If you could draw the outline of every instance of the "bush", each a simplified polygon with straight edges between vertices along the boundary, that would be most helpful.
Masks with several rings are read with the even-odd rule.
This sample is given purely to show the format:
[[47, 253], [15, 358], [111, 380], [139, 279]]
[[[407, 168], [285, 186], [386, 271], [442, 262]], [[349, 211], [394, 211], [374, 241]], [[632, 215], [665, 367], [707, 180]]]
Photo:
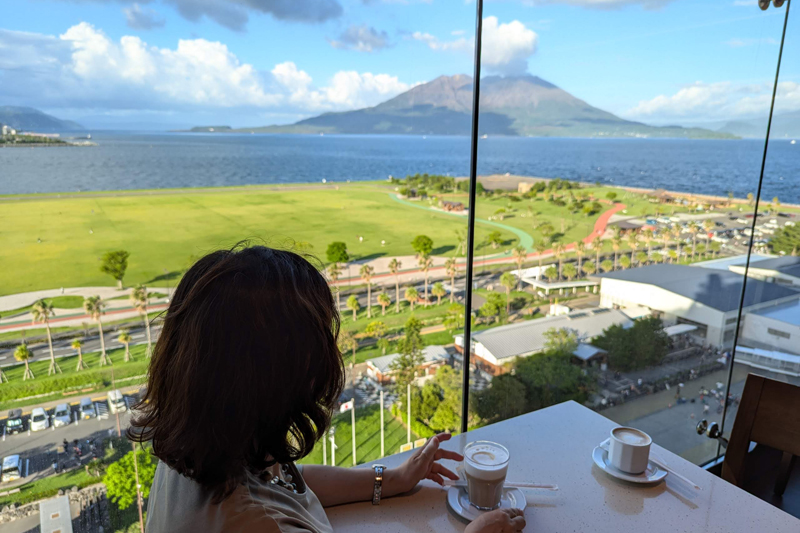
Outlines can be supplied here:
[[[429, 438], [435, 436], [436, 432], [427, 425], [412, 417], [411, 429], [413, 433], [415, 433], [421, 438]], [[398, 404], [393, 404], [391, 408], [391, 412], [393, 416], [400, 418], [403, 423], [407, 426], [407, 414], [405, 409], [401, 409]]]

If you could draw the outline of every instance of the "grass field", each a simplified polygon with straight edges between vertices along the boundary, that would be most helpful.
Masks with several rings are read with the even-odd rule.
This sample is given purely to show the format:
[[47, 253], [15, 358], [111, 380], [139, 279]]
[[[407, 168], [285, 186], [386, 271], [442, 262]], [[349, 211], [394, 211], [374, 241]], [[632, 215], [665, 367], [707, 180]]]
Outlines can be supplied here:
[[[356, 407], [356, 458], [358, 464], [380, 459], [380, 409], [378, 404], [364, 407]], [[336, 466], [352, 467], [352, 457], [351, 416], [349, 412], [335, 416], [332, 424], [335, 428], [336, 456]], [[400, 445], [406, 443], [406, 428], [402, 423], [393, 417], [388, 408], [384, 411], [385, 437], [384, 445], [386, 455], [390, 455], [398, 452]], [[318, 443], [311, 454], [299, 462], [303, 464], [322, 464], [323, 455], [322, 444]], [[328, 464], [330, 464], [330, 446], [328, 446]], [[418, 436], [412, 432], [412, 441]]]
[[[74, 309], [83, 307], [84, 298], [80, 296], [75, 296], [67, 295], [65, 296], [59, 296], [51, 298], [46, 298], [45, 301], [51, 304], [54, 308], [63, 309]], [[12, 316], [25, 313], [31, 310], [32, 305], [28, 305], [28, 306], [0, 313], [0, 318]]]
[[[293, 241], [310, 243], [311, 252], [323, 259], [329, 242], [344, 241], [355, 258], [413, 254], [410, 243], [416, 235], [425, 234], [433, 238], [435, 255], [452, 253], [457, 243], [456, 230], [466, 228], [466, 218], [433, 211], [427, 212], [393, 201], [389, 195], [392, 189], [374, 184], [339, 185], [339, 190], [317, 188], [282, 190], [274, 187], [252, 188], [197, 189], [181, 191], [151, 191], [145, 194], [119, 193], [70, 197], [47, 195], [6, 198], [0, 211], [0, 264], [18, 266], [0, 269], [0, 295], [57, 287], [112, 285], [115, 280], [99, 271], [101, 255], [108, 250], [124, 249], [131, 253], [125, 283], [129, 286], [139, 283], [162, 286], [173, 285], [192, 258], [216, 248], [231, 246], [242, 239], [262, 240], [273, 246], [288, 245]], [[476, 238], [482, 243], [490, 229], [481, 225]], [[516, 242], [513, 233], [505, 232], [502, 236], [510, 243]]]

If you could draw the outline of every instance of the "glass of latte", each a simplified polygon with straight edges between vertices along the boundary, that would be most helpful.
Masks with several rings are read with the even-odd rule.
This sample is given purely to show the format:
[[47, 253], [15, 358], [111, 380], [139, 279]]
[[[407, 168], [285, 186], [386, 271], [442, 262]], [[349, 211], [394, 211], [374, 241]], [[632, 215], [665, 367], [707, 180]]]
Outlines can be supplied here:
[[467, 444], [464, 450], [467, 490], [470, 503], [475, 507], [481, 510], [488, 510], [495, 509], [499, 506], [506, 477], [510, 455], [507, 449], [502, 445], [488, 441], [477, 441]]

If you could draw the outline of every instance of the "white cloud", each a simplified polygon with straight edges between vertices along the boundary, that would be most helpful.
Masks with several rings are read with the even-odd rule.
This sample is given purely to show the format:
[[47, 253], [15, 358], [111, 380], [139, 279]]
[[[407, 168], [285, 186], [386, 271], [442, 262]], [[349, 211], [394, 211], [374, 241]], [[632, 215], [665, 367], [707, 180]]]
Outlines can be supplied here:
[[330, 44], [335, 48], [350, 49], [365, 52], [371, 52], [385, 48], [389, 46], [388, 34], [384, 31], [378, 31], [372, 27], [364, 25], [351, 25], [339, 36], [338, 40], [329, 40]]
[[331, 110], [342, 110], [377, 104], [411, 87], [390, 74], [349, 71], [339, 71], [326, 83], [316, 86], [311, 76], [292, 62], [284, 62], [265, 72], [241, 61], [225, 44], [201, 39], [180, 40], [175, 48], [163, 48], [149, 45], [137, 36], [124, 36], [116, 42], [93, 26], [84, 22], [71, 27], [58, 37], [10, 31], [0, 29], [0, 102], [49, 108], [161, 111], [237, 108], [300, 114]]
[[748, 46], [765, 44], [770, 45], [778, 45], [779, 41], [773, 38], [733, 38], [723, 43], [730, 47], [735, 48], [746, 47]]
[[135, 2], [131, 7], [122, 9], [126, 16], [126, 20], [127, 26], [133, 29], [144, 30], [149, 30], [165, 26], [165, 19], [152, 9], [144, 7]]
[[[624, 113], [625, 117], [661, 121], [685, 118], [712, 120], [724, 120], [736, 118], [765, 117], [771, 101], [772, 83], [750, 84], [739, 84], [725, 81], [713, 83], [697, 82], [682, 88], [672, 95], [660, 95], [650, 100], [641, 101], [638, 105]], [[776, 112], [800, 110], [800, 84], [788, 81], [779, 83], [776, 98]]]
[[[501, 24], [497, 17], [491, 16], [483, 19], [482, 62], [482, 67], [491, 72], [511, 75], [524, 73], [527, 69], [528, 58], [535, 53], [538, 42], [538, 35], [517, 20]], [[410, 38], [425, 43], [433, 50], [440, 51], [458, 51], [471, 52], [474, 47], [474, 39], [461, 38], [450, 41], [441, 41], [436, 37], [428, 33], [414, 32]]]
[[453, 30], [452, 32], [451, 30], [451, 35], [456, 36], [461, 36], [465, 34], [467, 32], [464, 30]]

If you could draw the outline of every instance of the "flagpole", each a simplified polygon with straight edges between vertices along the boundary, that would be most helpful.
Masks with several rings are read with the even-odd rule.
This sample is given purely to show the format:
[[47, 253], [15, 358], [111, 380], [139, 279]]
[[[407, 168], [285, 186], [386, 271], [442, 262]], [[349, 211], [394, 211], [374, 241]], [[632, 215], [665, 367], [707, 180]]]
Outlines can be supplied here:
[[327, 444], [326, 439], [327, 435], [324, 435], [322, 439], [323, 457], [323, 465], [327, 465]]
[[355, 399], [351, 398], [352, 405], [351, 410], [351, 419], [352, 441], [352, 460], [354, 467], [357, 463], [356, 456], [356, 440], [355, 417]]
[[380, 421], [381, 431], [380, 429], [381, 437], [381, 458], [385, 457], [384, 438], [384, 392], [382, 389], [380, 392]]
[[411, 386], [410, 382], [407, 386], [407, 442], [410, 443], [411, 441]]

